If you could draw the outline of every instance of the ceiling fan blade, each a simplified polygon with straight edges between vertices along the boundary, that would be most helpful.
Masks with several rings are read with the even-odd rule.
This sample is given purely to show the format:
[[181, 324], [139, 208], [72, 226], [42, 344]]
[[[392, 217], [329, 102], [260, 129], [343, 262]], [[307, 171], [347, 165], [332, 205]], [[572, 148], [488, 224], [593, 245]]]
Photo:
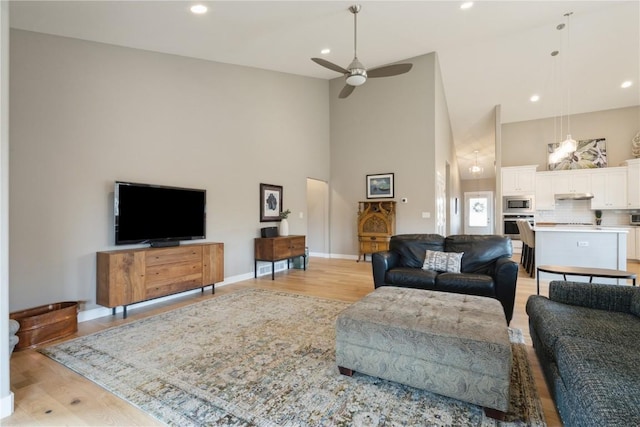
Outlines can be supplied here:
[[348, 71], [342, 67], [341, 67], [326, 60], [319, 58], [312, 58], [310, 59], [319, 65], [320, 65], [331, 70], [344, 74], [348, 73]]
[[413, 64], [406, 63], [404, 64], [397, 64], [379, 67], [367, 71], [367, 77], [372, 78], [385, 77], [394, 76], [406, 73], [411, 70]]
[[341, 91], [338, 98], [343, 99], [347, 97], [354, 91], [355, 87], [347, 84]]

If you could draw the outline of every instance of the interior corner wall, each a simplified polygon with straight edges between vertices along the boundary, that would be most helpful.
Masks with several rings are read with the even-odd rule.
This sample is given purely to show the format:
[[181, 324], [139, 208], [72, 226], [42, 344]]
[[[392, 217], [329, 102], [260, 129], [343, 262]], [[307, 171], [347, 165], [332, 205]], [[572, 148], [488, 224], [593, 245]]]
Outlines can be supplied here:
[[[618, 166], [625, 160], [632, 158], [631, 149], [631, 140], [640, 128], [640, 106], [622, 108], [571, 115], [571, 136], [576, 140], [599, 138], [606, 138], [608, 166]], [[557, 131], [557, 126], [553, 127], [558, 118], [546, 118], [535, 120], [507, 123], [503, 123], [501, 127], [501, 167], [507, 166], [538, 165], [538, 171], [547, 170], [547, 145], [560, 139], [560, 135], [554, 135]]]
[[[435, 127], [435, 160], [436, 180], [438, 173], [447, 178], [448, 189], [447, 193], [448, 199], [443, 201], [449, 208], [444, 210], [450, 214], [444, 218], [440, 218], [436, 217], [436, 222], [441, 221], [445, 221], [450, 234], [457, 234], [461, 233], [462, 228], [462, 218], [460, 206], [458, 201], [458, 210], [455, 209], [455, 199], [461, 200], [461, 182], [457, 159], [457, 155], [455, 147], [446, 96], [438, 57], [436, 53], [435, 72], [435, 119], [434, 123]], [[447, 176], [446, 165], [450, 164], [449, 176]], [[436, 212], [440, 211], [436, 208]]]
[[0, 419], [10, 415], [14, 409], [13, 395], [10, 389], [10, 356], [8, 347], [9, 337], [9, 305], [8, 301], [9, 293], [9, 253], [8, 246], [9, 242], [8, 225], [9, 161], [8, 134], [9, 116], [8, 112], [9, 104], [9, 53], [9, 3], [4, 1], [0, 3], [0, 344], [0, 395]]
[[[10, 55], [10, 172], [9, 205], [11, 238], [9, 244], [10, 280], [9, 301], [12, 311], [65, 300], [81, 301], [86, 309], [96, 305], [96, 252], [114, 249], [112, 192], [114, 181], [119, 180], [207, 189], [207, 240], [225, 243], [225, 278], [253, 273], [253, 242], [261, 227], [274, 224], [259, 222], [259, 183], [283, 185], [284, 208], [306, 216], [307, 176], [329, 181], [329, 83], [323, 80], [18, 30], [11, 30]], [[292, 234], [306, 234], [306, 220], [292, 214], [289, 227]]]
[[[434, 53], [401, 61], [413, 63], [413, 68], [409, 73], [394, 77], [370, 79], [345, 99], [339, 99], [338, 94], [344, 86], [344, 78], [333, 79], [330, 83], [331, 164], [331, 238], [331, 253], [335, 255], [358, 255], [357, 225], [358, 202], [366, 199], [366, 174], [394, 173], [395, 199], [408, 198], [408, 203], [397, 203], [396, 234], [433, 232], [435, 228], [435, 93], [435, 77], [436, 57]], [[422, 218], [421, 212], [430, 212], [431, 218]]]

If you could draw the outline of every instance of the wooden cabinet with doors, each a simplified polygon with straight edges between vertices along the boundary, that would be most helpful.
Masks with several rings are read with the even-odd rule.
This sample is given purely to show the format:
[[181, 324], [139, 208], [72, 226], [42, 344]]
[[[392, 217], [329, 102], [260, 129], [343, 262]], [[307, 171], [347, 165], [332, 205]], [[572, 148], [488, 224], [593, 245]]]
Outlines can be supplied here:
[[358, 217], [358, 229], [359, 251], [358, 262], [362, 256], [365, 261], [367, 254], [388, 250], [391, 236], [395, 234], [395, 225], [396, 205], [396, 201], [364, 201], [359, 202]]
[[116, 306], [123, 306], [123, 313], [125, 318], [127, 306], [136, 303], [198, 288], [211, 286], [214, 293], [214, 284], [224, 281], [224, 244], [211, 242], [163, 248], [140, 248], [110, 251], [97, 253], [97, 303], [113, 309], [114, 315]]
[[257, 278], [258, 274], [258, 261], [267, 261], [271, 262], [271, 276], [273, 281], [275, 276], [275, 262], [287, 259], [287, 268], [290, 268], [290, 259], [296, 257], [301, 256], [304, 258], [303, 263], [303, 269], [306, 270], [306, 237], [303, 235], [295, 236], [281, 236], [269, 238], [256, 238], [254, 242], [254, 277]]

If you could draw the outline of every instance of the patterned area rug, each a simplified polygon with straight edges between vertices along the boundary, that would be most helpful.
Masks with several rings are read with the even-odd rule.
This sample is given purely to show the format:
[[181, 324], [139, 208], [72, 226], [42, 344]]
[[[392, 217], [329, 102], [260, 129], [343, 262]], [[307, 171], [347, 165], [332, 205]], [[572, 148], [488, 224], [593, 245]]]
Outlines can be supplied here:
[[545, 426], [543, 412], [528, 363], [520, 330], [510, 330], [514, 358], [511, 405], [508, 421], [501, 423], [486, 417], [480, 407], [398, 384], [359, 374], [349, 377], [339, 375], [334, 359], [335, 343], [334, 325], [337, 314], [350, 304], [338, 301], [265, 290], [246, 290], [214, 298], [159, 315], [82, 337], [40, 350], [44, 354], [68, 367], [167, 424], [179, 426], [426, 426], [462, 425], [479, 426]]

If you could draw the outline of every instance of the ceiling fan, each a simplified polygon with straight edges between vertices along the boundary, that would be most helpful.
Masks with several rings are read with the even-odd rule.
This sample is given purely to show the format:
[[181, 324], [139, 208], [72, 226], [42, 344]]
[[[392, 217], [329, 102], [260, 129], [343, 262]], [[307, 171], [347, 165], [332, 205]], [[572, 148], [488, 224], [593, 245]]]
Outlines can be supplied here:
[[349, 7], [349, 11], [354, 14], [354, 59], [346, 69], [321, 58], [311, 58], [311, 60], [322, 66], [337, 72], [343, 73], [346, 78], [346, 84], [339, 94], [339, 98], [346, 98], [352, 93], [356, 86], [364, 84], [368, 78], [389, 77], [407, 73], [412, 67], [411, 63], [389, 65], [367, 70], [358, 59], [357, 54], [357, 15], [361, 9], [361, 5], [354, 5]]

